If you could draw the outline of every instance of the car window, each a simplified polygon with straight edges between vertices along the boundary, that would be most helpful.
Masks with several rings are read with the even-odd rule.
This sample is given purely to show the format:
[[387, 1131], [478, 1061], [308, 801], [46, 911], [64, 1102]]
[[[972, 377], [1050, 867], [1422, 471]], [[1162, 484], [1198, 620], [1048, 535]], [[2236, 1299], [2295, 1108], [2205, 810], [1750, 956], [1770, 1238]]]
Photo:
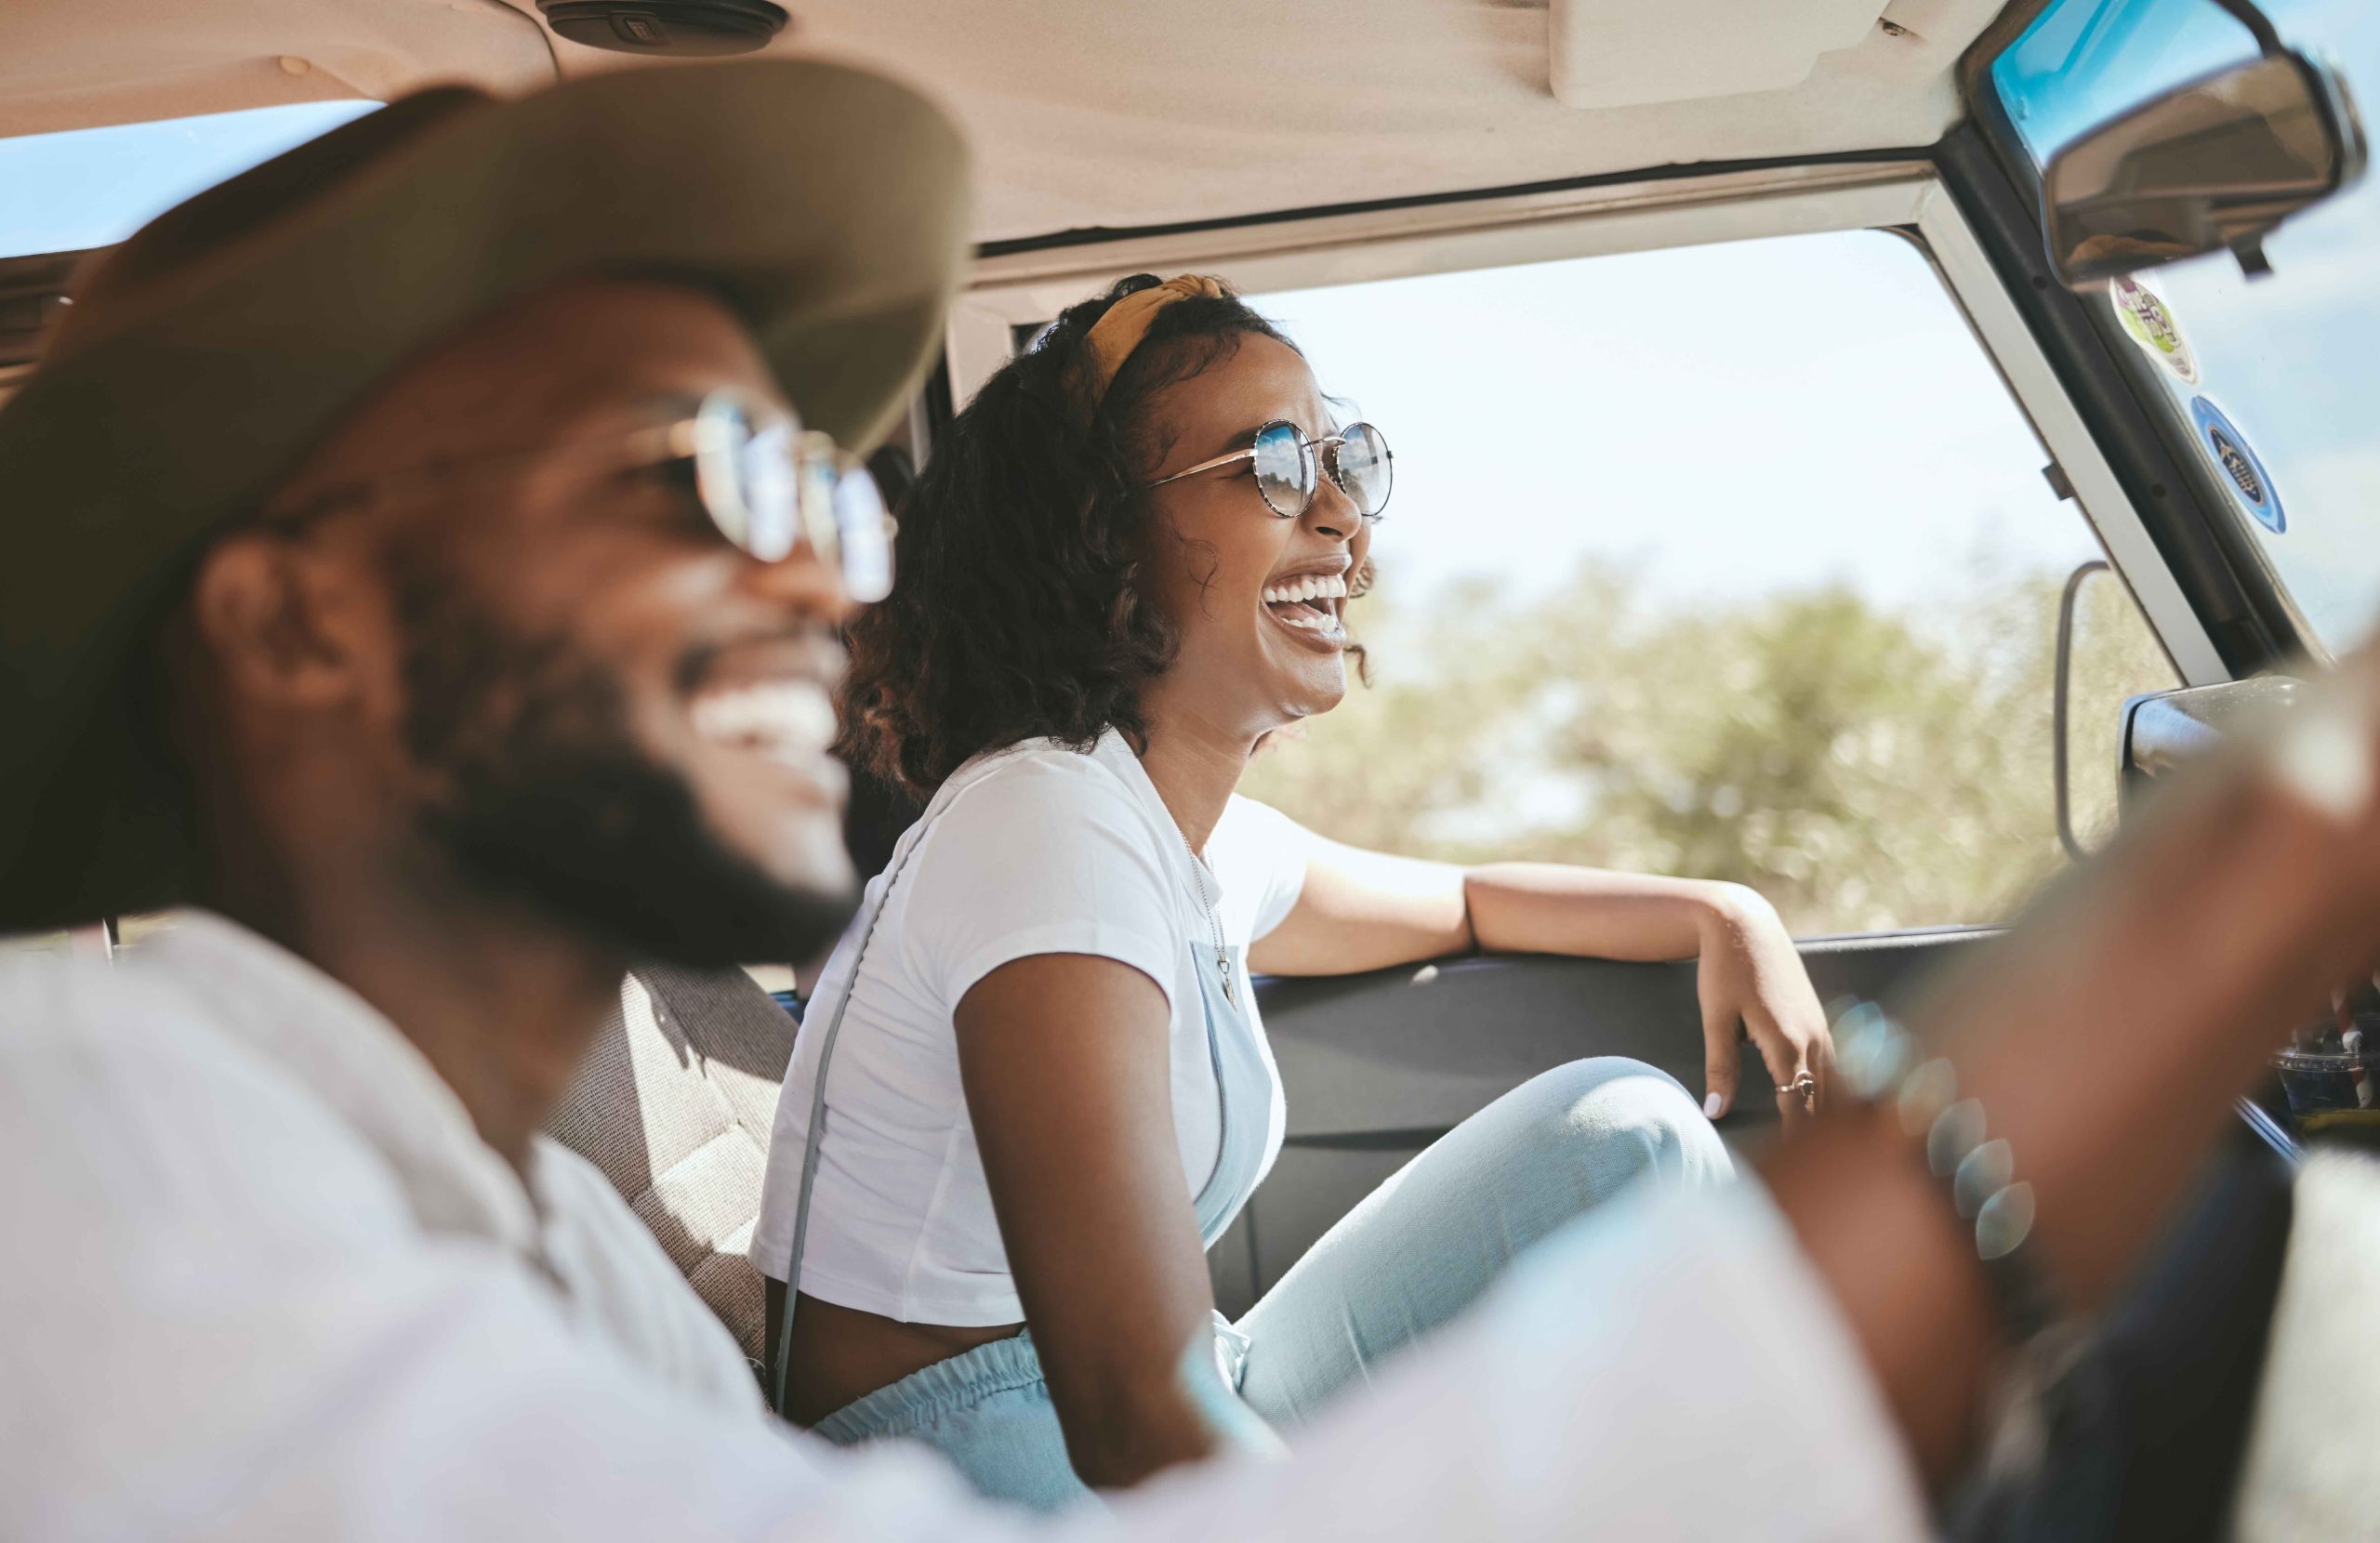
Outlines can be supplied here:
[[375, 108], [374, 101], [346, 100], [285, 105], [216, 114], [0, 139], [0, 257], [85, 250], [118, 242], [157, 214], [210, 186]]
[[[2380, 401], [2380, 291], [2371, 281], [2371, 254], [2380, 247], [2380, 183], [2371, 179], [2289, 221], [2266, 244], [2273, 274], [2251, 281], [2227, 255], [2176, 264], [2102, 286], [2090, 308], [2158, 406], [2170, 435], [2207, 466], [2230, 511], [2322, 645], [2342, 653], [2370, 634], [2380, 614], [2380, 451], [2373, 434], [2373, 403]], [[2210, 0], [2056, 0], [1993, 61], [1989, 73], [2024, 150], [2040, 165], [2078, 134], [2182, 82], [2255, 56], [2248, 32]], [[2262, 0], [2290, 45], [2331, 59], [2369, 103], [2380, 86], [2380, 8], [2367, 0]]]
[[[1375, 682], [1260, 755], [1246, 788], [1323, 833], [1364, 846], [1462, 861], [1528, 856], [1743, 881], [1764, 890], [1802, 934], [1992, 922], [2063, 861], [2054, 825], [2050, 689], [2057, 596], [2069, 574], [2101, 550], [2081, 514], [2052, 489], [2038, 442], [1920, 249], [1892, 233], [1852, 231], [1261, 296], [1344, 405], [1382, 427], [1395, 449], [1397, 490], [1375, 537], [1379, 586], [1349, 612]], [[2117, 707], [2124, 694], [2178, 683], [2119, 581], [2085, 587], [2075, 722], [2082, 824], [2112, 820]]]

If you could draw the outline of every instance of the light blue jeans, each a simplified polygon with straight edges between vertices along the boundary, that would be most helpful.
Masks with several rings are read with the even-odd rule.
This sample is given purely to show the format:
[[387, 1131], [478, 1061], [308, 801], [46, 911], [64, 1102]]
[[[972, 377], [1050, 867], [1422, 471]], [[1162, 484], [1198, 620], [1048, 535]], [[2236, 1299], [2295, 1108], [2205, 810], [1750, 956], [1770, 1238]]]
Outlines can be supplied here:
[[[1250, 1340], [1238, 1391], [1247, 1405], [1272, 1425], [1293, 1428], [1346, 1388], [1363, 1384], [1382, 1360], [1461, 1312], [1525, 1248], [1639, 1180], [1686, 1185], [1722, 1183], [1734, 1176], [1727, 1152], [1691, 1095], [1670, 1075], [1635, 1061], [1599, 1057], [1548, 1071], [1488, 1105], [1413, 1158], [1329, 1231], [1236, 1325]], [[1074, 1472], [1029, 1332], [949, 1358], [854, 1402], [820, 1422], [815, 1432], [840, 1444], [906, 1436], [937, 1446], [985, 1494], [1053, 1510], [1090, 1495]]]

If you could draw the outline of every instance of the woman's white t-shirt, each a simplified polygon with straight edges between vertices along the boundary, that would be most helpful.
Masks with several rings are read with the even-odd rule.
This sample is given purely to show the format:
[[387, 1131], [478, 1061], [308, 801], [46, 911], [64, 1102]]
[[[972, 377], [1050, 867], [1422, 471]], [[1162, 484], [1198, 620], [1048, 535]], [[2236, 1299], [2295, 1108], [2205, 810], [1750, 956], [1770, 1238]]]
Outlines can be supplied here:
[[[999, 1235], [961, 1085], [952, 1014], [967, 989], [999, 966], [1025, 956], [1063, 952], [1113, 957], [1150, 976], [1169, 999], [1174, 1127], [1190, 1194], [1214, 1171], [1221, 1138], [1219, 1092], [1192, 949], [1212, 942], [1187, 843], [1128, 744], [1111, 731], [1088, 754], [1039, 740], [983, 755], [956, 772], [868, 890], [866, 904], [822, 974], [783, 1087], [752, 1260], [768, 1276], [787, 1275], [823, 1031], [846, 991], [868, 917], [882, 905], [836, 1045], [799, 1288], [821, 1299], [904, 1321], [981, 1327], [1025, 1318]], [[1243, 950], [1279, 924], [1298, 901], [1312, 837], [1277, 811], [1235, 796], [1207, 845], [1209, 895], [1227, 946], [1242, 951], [1235, 991], [1262, 1046]], [[1232, 1119], [1261, 1119], [1267, 1133], [1259, 1180], [1280, 1148], [1283, 1100], [1267, 1049], [1262, 1111], [1233, 1107]]]

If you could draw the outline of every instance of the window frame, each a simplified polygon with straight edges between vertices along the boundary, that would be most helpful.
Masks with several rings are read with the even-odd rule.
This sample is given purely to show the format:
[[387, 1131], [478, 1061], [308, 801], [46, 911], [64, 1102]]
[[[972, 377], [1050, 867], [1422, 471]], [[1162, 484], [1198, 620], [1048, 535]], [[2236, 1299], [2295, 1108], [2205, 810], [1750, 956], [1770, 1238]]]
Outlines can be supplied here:
[[2012, 279], [2030, 273], [2031, 294], [2017, 294], [2018, 308], [2049, 346], [2066, 386], [2100, 428], [2135, 487], [2152, 486], [2158, 493], [2151, 523], [2162, 544], [2193, 571], [2188, 584], [2213, 614], [2231, 613], [2223, 642], [2237, 679], [2276, 668], [2320, 667], [2334, 662], [2272, 565], [2233, 513], [2229, 495], [2194, 447], [2178, 440], [2169, 406], [2152, 398], [2137, 372], [2125, 366], [2103, 320], [2056, 279], [2048, 263], [2041, 220], [2041, 169], [2025, 145], [1992, 76], [1991, 65], [2032, 26], [2055, 0], [2018, 0], [1985, 28], [1963, 56], [1957, 72], [1970, 116], [1934, 148], [1934, 160]]
[[1990, 254], [1932, 161], [1911, 159], [1792, 165], [1696, 176], [1662, 175], [1582, 187], [1094, 242], [985, 256], [951, 313], [945, 359], [953, 400], [963, 402], [1011, 353], [1016, 335], [1116, 278], [1137, 271], [1212, 270], [1254, 294], [1786, 235], [1873, 229], [1903, 234], [1919, 246], [2074, 495], [2072, 500], [2187, 685], [2228, 681], [2234, 676], [1994, 264]]

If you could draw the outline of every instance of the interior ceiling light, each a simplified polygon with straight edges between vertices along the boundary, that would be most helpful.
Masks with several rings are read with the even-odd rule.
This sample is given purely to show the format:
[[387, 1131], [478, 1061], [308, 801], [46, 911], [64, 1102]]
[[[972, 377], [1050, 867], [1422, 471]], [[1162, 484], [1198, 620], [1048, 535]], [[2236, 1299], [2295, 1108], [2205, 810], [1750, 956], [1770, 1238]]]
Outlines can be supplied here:
[[554, 33], [581, 45], [633, 54], [657, 56], [711, 56], [748, 53], [761, 48], [788, 24], [788, 12], [770, 0], [537, 0]]

